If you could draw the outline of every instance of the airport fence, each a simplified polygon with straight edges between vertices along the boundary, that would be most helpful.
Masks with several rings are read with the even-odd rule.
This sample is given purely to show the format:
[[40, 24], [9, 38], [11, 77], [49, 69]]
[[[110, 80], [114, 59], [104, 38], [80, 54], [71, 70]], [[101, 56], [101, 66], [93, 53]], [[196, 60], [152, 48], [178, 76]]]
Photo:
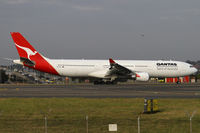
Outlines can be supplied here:
[[[47, 121], [45, 123], [45, 120], [43, 116], [35, 116], [30, 118], [30, 115], [17, 117], [17, 119], [13, 113], [13, 116], [2, 116], [0, 119], [0, 133], [87, 133], [87, 122], [84, 117], [84, 116], [73, 118], [73, 115], [70, 119], [66, 119], [61, 116], [57, 115], [47, 117]], [[190, 125], [189, 120], [186, 116], [184, 119], [158, 119], [154, 120], [147, 116], [145, 119], [141, 117], [140, 125], [141, 125], [140, 129], [140, 133], [186, 133], [190, 132]], [[88, 120], [88, 132], [91, 133], [105, 133], [109, 132], [108, 129], [108, 124], [113, 124], [113, 123], [118, 125], [118, 131], [116, 132], [123, 133], [138, 133], [138, 125], [137, 118], [124, 119], [119, 116], [119, 118], [113, 118], [105, 117], [102, 119], [103, 117], [89, 117]], [[195, 133], [196, 133], [200, 132], [200, 121], [194, 117], [193, 121], [192, 130]]]

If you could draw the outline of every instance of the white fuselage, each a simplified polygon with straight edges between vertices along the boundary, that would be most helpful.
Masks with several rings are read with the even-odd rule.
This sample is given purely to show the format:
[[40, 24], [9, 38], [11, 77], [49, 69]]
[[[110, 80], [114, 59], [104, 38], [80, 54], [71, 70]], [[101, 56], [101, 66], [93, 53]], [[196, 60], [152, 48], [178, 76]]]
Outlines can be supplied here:
[[[144, 72], [148, 73], [150, 77], [179, 77], [194, 74], [198, 70], [191, 65], [187, 63], [178, 61], [173, 61], [153, 60], [116, 60], [117, 63], [133, 71], [138, 72]], [[104, 78], [106, 74], [110, 67], [109, 61], [107, 60], [62, 60], [50, 59], [46, 59], [56, 70], [59, 74], [63, 76], [78, 77], [91, 77]]]

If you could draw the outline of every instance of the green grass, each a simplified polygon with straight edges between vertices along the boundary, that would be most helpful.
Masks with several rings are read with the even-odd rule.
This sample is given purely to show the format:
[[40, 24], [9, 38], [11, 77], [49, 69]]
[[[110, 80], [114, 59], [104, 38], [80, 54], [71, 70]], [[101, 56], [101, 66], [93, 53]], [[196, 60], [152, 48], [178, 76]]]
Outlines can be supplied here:
[[[99, 99], [75, 98], [0, 98], [0, 133], [44, 133], [44, 114], [48, 113], [48, 133], [82, 133], [86, 132], [86, 125], [85, 116], [88, 115], [89, 117], [89, 133], [108, 133], [108, 124], [113, 123], [118, 123], [118, 132], [123, 133], [137, 133], [137, 117], [139, 113], [143, 111], [143, 105], [144, 99], [129, 98]], [[187, 112], [197, 111], [193, 119], [193, 132], [195, 133], [200, 132], [200, 99], [159, 99], [159, 108], [160, 112], [153, 114], [142, 114], [141, 119], [141, 133], [189, 133], [189, 119], [187, 115], [186, 116]]]

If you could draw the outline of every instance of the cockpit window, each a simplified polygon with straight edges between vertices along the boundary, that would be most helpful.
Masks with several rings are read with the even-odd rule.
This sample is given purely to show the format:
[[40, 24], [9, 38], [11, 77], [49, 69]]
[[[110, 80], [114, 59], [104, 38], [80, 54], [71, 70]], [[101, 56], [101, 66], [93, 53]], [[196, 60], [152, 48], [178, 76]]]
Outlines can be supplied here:
[[190, 68], [193, 68], [195, 66], [191, 65], [190, 64]]

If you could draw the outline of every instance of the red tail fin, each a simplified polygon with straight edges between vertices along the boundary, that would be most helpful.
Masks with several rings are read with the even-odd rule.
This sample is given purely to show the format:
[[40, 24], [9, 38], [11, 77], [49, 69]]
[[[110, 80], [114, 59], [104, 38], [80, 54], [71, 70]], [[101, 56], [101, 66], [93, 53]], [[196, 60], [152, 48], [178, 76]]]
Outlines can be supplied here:
[[31, 60], [30, 57], [36, 54], [37, 54], [37, 52], [29, 43], [19, 32], [11, 32], [11, 37], [12, 35], [13, 40], [18, 51], [20, 57], [23, 57]]
[[11, 32], [11, 36], [12, 36], [14, 42], [19, 54], [21, 61], [25, 66], [41, 71], [49, 73], [58, 75], [58, 73], [48, 61], [36, 51], [26, 39], [18, 32]]

